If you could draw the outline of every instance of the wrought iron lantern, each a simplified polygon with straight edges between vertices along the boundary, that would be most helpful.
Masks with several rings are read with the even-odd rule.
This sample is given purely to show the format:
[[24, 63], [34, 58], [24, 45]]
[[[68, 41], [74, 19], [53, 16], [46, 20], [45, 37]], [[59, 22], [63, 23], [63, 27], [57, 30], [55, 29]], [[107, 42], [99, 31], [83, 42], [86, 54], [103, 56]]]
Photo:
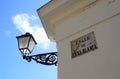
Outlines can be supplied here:
[[24, 34], [26, 35], [17, 36], [18, 44], [19, 49], [23, 55], [29, 54], [33, 52], [32, 51], [36, 44], [37, 44], [35, 40], [31, 34], [29, 33]]
[[57, 65], [57, 52], [52, 52], [40, 54], [34, 55], [29, 56], [31, 55], [28, 55], [32, 53], [32, 51], [37, 43], [32, 35], [33, 34], [31, 34], [27, 32], [26, 34], [19, 36], [16, 37], [18, 41], [18, 47], [23, 57], [24, 60], [25, 58], [28, 62], [32, 62], [30, 61], [33, 60], [37, 62], [38, 63], [46, 65]]

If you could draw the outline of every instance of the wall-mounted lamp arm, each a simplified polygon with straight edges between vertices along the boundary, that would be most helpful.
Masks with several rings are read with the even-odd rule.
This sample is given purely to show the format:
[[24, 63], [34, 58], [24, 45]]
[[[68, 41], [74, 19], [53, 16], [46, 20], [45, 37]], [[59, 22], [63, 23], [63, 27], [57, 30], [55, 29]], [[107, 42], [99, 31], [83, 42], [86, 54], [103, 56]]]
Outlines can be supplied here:
[[33, 60], [37, 62], [38, 63], [46, 65], [56, 65], [57, 67], [57, 52], [49, 52], [51, 53], [46, 53], [34, 55], [29, 56], [23, 55], [23, 59], [25, 59], [29, 62], [31, 62], [31, 60]]

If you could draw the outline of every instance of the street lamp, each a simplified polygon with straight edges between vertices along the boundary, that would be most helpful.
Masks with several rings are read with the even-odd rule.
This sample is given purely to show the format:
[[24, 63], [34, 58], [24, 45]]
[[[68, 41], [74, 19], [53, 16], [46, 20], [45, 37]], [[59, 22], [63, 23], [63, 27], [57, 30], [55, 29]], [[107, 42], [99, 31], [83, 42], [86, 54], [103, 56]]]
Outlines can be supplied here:
[[31, 54], [33, 49], [34, 49], [35, 45], [37, 45], [37, 43], [32, 35], [33, 34], [31, 34], [27, 32], [26, 34], [19, 36], [16, 37], [18, 41], [18, 47], [23, 57], [24, 60], [25, 58], [28, 62], [32, 62], [30, 61], [33, 60], [37, 62], [38, 63], [46, 65], [57, 65], [57, 52], [52, 52], [40, 54], [34, 55], [28, 55]]

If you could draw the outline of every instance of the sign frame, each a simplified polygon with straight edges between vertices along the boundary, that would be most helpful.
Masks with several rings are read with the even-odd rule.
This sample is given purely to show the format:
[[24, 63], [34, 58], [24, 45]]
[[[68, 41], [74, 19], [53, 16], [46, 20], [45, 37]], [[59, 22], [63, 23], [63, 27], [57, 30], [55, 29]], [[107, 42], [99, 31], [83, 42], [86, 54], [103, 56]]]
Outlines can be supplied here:
[[74, 58], [78, 56], [80, 56], [87, 53], [95, 50], [99, 48], [98, 47], [95, 36], [94, 32], [93, 31], [91, 32], [76, 39], [71, 41], [70, 44], [71, 42], [71, 57]]

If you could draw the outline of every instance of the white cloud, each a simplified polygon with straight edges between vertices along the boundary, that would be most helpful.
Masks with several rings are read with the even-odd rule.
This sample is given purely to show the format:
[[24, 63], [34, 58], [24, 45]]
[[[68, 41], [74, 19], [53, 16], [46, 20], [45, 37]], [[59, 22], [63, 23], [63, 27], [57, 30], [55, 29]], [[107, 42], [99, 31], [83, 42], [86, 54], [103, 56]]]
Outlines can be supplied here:
[[33, 35], [36, 40], [38, 44], [42, 45], [45, 49], [49, 48], [50, 42], [50, 41], [47, 37], [46, 33], [45, 33], [44, 29], [37, 24], [35, 25], [36, 24], [33, 25], [29, 22], [32, 20], [33, 22], [36, 18], [37, 20], [37, 17], [32, 15], [31, 16], [27, 14], [23, 13], [25, 14], [17, 14], [17, 15], [13, 17], [13, 22], [15, 25], [16, 29], [20, 31], [21, 33], [25, 33], [28, 32], [32, 34], [33, 34]]

